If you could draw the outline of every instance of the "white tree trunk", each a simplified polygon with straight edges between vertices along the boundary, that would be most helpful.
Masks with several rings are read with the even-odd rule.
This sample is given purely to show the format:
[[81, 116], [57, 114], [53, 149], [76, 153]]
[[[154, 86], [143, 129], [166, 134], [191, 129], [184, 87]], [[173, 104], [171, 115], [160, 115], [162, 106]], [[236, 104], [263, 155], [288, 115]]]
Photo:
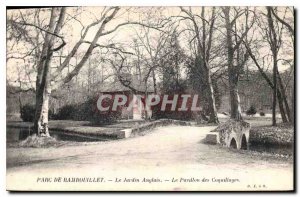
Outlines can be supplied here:
[[219, 123], [218, 117], [217, 114], [217, 109], [216, 109], [214, 93], [213, 87], [210, 75], [210, 72], [208, 72], [208, 86], [209, 84], [208, 93], [209, 110], [209, 122], [212, 123]]
[[49, 117], [48, 110], [49, 112], [49, 99], [51, 92], [51, 88], [48, 84], [44, 91], [43, 96], [44, 98], [41, 109], [41, 115], [37, 122], [38, 128], [37, 132], [38, 136], [45, 137], [49, 137], [50, 135], [49, 131], [49, 127], [48, 123]]
[[[44, 44], [43, 42], [43, 47], [37, 69], [38, 70], [36, 84], [36, 107], [34, 123], [34, 133], [41, 137], [46, 137], [50, 136], [48, 126], [48, 120], [49, 100], [51, 89], [50, 85], [51, 79], [51, 74], [50, 67], [54, 49], [52, 49], [54, 44], [53, 44], [56, 37], [52, 34], [58, 34], [63, 24], [65, 13], [65, 8], [52, 8], [51, 15], [49, 23], [48, 32], [52, 32], [46, 34]], [[57, 23], [55, 26], [55, 22], [58, 17]], [[61, 47], [65, 45], [62, 43]]]

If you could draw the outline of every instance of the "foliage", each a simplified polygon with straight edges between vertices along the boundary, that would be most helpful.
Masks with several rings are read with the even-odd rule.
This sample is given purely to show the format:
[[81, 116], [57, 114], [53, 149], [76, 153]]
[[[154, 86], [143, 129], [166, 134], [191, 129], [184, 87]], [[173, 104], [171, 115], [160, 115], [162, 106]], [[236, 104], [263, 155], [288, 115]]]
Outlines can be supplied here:
[[33, 105], [27, 104], [23, 106], [22, 105], [21, 112], [21, 119], [25, 122], [33, 122], [35, 114], [35, 106]]
[[178, 37], [178, 35], [175, 30], [167, 41], [164, 48], [161, 53], [161, 57], [162, 57], [159, 62], [161, 66], [161, 72], [163, 77], [162, 84], [162, 91], [166, 93], [183, 92], [181, 91], [187, 88], [187, 86], [186, 81], [182, 80], [181, 77], [181, 69], [180, 65], [186, 61], [186, 55], [183, 49], [180, 45]]
[[260, 112], [260, 116], [265, 116], [265, 112]]
[[[21, 107], [21, 119], [25, 122], [32, 122], [34, 121], [35, 113], [35, 105], [29, 104], [27, 104]], [[49, 119], [54, 119], [55, 115], [52, 109], [49, 109], [48, 113], [49, 117]]]
[[[122, 110], [118, 109], [115, 111], [107, 110], [109, 111], [102, 112], [98, 111], [97, 106], [97, 99], [93, 98], [88, 98], [85, 102], [78, 104], [72, 104], [66, 105], [61, 108], [56, 116], [57, 119], [64, 120], [89, 121], [94, 124], [108, 124], [114, 122], [121, 117], [121, 111]], [[104, 100], [103, 106], [110, 105], [112, 101], [108, 100]]]
[[255, 115], [257, 113], [256, 109], [254, 105], [251, 105], [250, 107], [246, 112], [247, 115]]
[[287, 146], [292, 146], [294, 142], [294, 129], [293, 125], [289, 124], [278, 124], [278, 126], [270, 126], [256, 127], [251, 129], [250, 132], [250, 143], [257, 144], [265, 144], [263, 145], [269, 144]]
[[193, 113], [190, 111], [161, 111], [161, 110], [157, 108], [153, 108], [155, 109], [152, 112], [152, 117], [155, 119], [166, 119], [183, 120], [192, 120], [193, 118]]
[[[109, 110], [104, 112], [100, 112], [97, 108], [97, 99], [93, 98], [89, 98], [86, 102], [82, 103], [79, 108], [81, 114], [85, 116], [80, 119], [89, 121], [96, 125], [100, 124], [100, 125], [104, 124], [108, 124], [117, 121], [121, 116], [121, 109], [119, 108], [115, 111]], [[112, 100], [108, 99], [109, 100], [103, 100], [102, 106], [112, 106]]]
[[176, 80], [170, 80], [169, 79], [168, 84], [167, 86], [163, 86], [162, 93], [167, 94], [179, 94], [185, 92], [188, 88], [187, 80], [181, 79], [177, 79], [179, 80], [174, 81]]
[[[152, 106], [152, 118], [155, 119], [166, 119], [185, 120], [190, 120], [194, 119], [194, 113], [189, 109], [186, 111], [180, 111], [179, 108], [180, 108], [182, 104], [182, 100], [181, 99], [178, 99], [177, 104], [175, 110], [171, 110], [171, 105], [166, 105], [166, 107], [165, 111], [163, 111], [161, 110], [162, 102], [163, 99], [161, 97], [160, 102], [160, 103], [154, 106]], [[189, 99], [186, 104], [187, 106], [191, 106], [192, 102], [193, 101]], [[170, 98], [172, 96], [169, 96], [168, 100], [169, 98], [170, 100], [173, 98]], [[180, 96], [178, 97], [180, 98]]]
[[56, 119], [63, 120], [77, 120], [78, 118], [77, 119], [78, 110], [78, 106], [73, 104], [69, 104], [67, 105], [66, 105], [60, 108], [58, 112], [55, 117]]

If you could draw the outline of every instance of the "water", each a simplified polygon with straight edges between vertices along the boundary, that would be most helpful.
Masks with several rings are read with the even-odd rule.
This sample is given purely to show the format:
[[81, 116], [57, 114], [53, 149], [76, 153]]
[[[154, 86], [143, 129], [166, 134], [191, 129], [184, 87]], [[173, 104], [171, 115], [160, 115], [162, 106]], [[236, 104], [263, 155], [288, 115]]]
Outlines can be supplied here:
[[[103, 141], [112, 140], [112, 138], [104, 137], [85, 136], [77, 134], [70, 134], [58, 131], [50, 131], [52, 137], [53, 137], [58, 140], [65, 141], [87, 142], [99, 141]], [[7, 143], [15, 143], [24, 140], [29, 136], [30, 132], [30, 130], [29, 129], [19, 128], [7, 128], [6, 137]]]

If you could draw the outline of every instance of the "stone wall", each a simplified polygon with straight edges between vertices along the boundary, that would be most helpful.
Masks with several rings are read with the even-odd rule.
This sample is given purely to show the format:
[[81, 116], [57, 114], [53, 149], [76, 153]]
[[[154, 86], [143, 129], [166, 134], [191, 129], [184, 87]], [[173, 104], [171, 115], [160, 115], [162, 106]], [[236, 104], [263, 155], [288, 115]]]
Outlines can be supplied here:
[[[211, 132], [213, 133], [208, 135], [213, 135], [214, 132], [217, 137], [218, 135], [217, 143], [221, 144], [223, 146], [235, 148], [240, 149], [248, 149], [249, 135], [250, 128], [250, 124], [244, 121], [236, 121], [231, 119], [226, 122], [219, 125], [216, 129]], [[212, 138], [211, 136], [207, 136], [208, 139]]]

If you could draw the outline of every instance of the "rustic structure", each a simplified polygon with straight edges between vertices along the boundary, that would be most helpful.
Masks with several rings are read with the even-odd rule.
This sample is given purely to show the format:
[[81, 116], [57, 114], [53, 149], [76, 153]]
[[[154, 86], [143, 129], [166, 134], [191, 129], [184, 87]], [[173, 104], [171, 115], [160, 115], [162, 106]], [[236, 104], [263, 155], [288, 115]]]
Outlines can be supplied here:
[[236, 149], [242, 149], [247, 150], [248, 148], [249, 138], [250, 124], [244, 121], [236, 121], [231, 119], [226, 122], [222, 124], [219, 126], [209, 134], [206, 137], [206, 141], [207, 143], [216, 144], [220, 144], [226, 147], [230, 147]]

